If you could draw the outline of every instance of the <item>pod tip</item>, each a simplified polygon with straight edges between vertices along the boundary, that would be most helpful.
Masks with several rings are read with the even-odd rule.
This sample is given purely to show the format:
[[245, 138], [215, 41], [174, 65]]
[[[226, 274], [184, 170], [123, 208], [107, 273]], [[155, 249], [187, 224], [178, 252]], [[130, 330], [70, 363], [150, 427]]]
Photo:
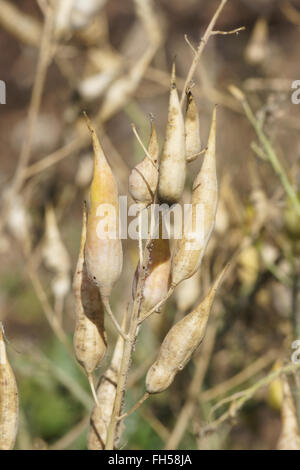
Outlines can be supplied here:
[[172, 64], [171, 79], [171, 88], [176, 88], [176, 56], [174, 56]]

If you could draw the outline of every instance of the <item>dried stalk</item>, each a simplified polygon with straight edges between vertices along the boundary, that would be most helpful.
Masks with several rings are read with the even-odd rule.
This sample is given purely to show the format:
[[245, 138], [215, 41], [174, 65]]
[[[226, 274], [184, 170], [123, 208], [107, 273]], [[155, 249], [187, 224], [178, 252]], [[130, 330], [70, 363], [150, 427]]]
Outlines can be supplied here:
[[253, 127], [269, 161], [274, 171], [278, 176], [284, 189], [292, 204], [298, 216], [300, 216], [300, 202], [296, 193], [296, 192], [291, 184], [285, 171], [279, 160], [279, 159], [270, 141], [263, 131], [262, 127], [256, 118], [243, 92], [234, 86], [230, 86], [229, 89], [233, 95], [242, 105], [246, 115], [249, 121]]
[[247, 401], [251, 399], [258, 390], [268, 385], [280, 376], [284, 374], [288, 375], [297, 372], [300, 368], [300, 363], [296, 364], [292, 363], [282, 367], [270, 373], [250, 387], [240, 392], [234, 394], [230, 396], [218, 403], [214, 409], [215, 409], [224, 404], [230, 402], [231, 404], [226, 412], [222, 414], [219, 418], [204, 427], [200, 432], [200, 436], [204, 435], [208, 433], [215, 432], [219, 427], [222, 424], [236, 416], [237, 412], [242, 408]]
[[202, 38], [201, 39], [197, 49], [191, 66], [186, 78], [181, 97], [180, 103], [182, 108], [184, 102], [185, 96], [188, 89], [195, 73], [197, 66], [199, 62], [204, 49], [211, 35], [216, 22], [221, 12], [225, 6], [228, 0], [222, 0], [214, 15], [209, 24]]
[[52, 37], [54, 21], [54, 12], [51, 6], [48, 4], [46, 11], [45, 19], [41, 41], [40, 49], [34, 84], [33, 86], [28, 115], [28, 122], [18, 164], [12, 184], [12, 192], [18, 192], [23, 182], [23, 173], [28, 163], [30, 156], [34, 132], [36, 125], [43, 91], [48, 67], [50, 63], [52, 44]]

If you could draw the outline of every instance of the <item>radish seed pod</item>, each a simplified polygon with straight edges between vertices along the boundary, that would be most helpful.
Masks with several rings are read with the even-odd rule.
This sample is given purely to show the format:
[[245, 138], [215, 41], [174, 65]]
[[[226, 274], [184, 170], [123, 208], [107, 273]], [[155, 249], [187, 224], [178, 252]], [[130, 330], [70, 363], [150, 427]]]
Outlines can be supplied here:
[[[172, 286], [174, 287], [182, 281], [191, 277], [200, 267], [205, 250], [214, 226], [216, 216], [218, 191], [217, 184], [215, 147], [216, 135], [216, 108], [214, 109], [208, 144], [208, 146], [201, 169], [193, 184], [193, 188], [192, 201], [187, 220], [184, 225], [184, 232], [183, 237], [176, 242], [172, 259]], [[201, 227], [197, 227], [198, 212], [199, 207], [201, 210]], [[202, 233], [197, 232], [201, 229]]]
[[170, 204], [178, 202], [182, 195], [184, 188], [186, 173], [186, 162], [185, 139], [184, 120], [182, 114], [175, 79], [175, 64], [173, 64], [172, 71], [171, 85], [166, 133], [164, 145], [160, 161], [160, 168], [158, 188], [158, 193], [160, 201]]
[[89, 278], [84, 260], [84, 249], [86, 238], [86, 209], [84, 205], [82, 231], [79, 255], [73, 282], [73, 288], [75, 299], [76, 323], [74, 335], [74, 348], [76, 357], [78, 361], [84, 368], [87, 374], [91, 375], [96, 367], [98, 366], [105, 354], [107, 346], [106, 335], [104, 327], [104, 310], [100, 294], [98, 289]]
[[18, 411], [19, 405], [17, 385], [14, 374], [7, 358], [1, 323], [0, 326], [0, 450], [13, 450], [17, 433], [18, 423]]
[[101, 147], [94, 129], [88, 120], [89, 128], [92, 136], [94, 155], [94, 169], [93, 178], [90, 190], [90, 197], [87, 224], [87, 229], [85, 249], [85, 260], [88, 273], [91, 279], [99, 288], [103, 301], [109, 298], [113, 286], [121, 274], [123, 261], [122, 245], [119, 236], [119, 206], [117, 185], [114, 176]]
[[168, 388], [173, 381], [178, 371], [182, 370], [189, 361], [192, 355], [201, 343], [204, 337], [213, 301], [217, 290], [227, 269], [228, 264], [219, 275], [204, 300], [190, 313], [172, 327], [166, 336], [160, 348], [157, 360], [153, 364], [148, 371], [146, 378], [146, 391], [151, 394], [162, 392]]

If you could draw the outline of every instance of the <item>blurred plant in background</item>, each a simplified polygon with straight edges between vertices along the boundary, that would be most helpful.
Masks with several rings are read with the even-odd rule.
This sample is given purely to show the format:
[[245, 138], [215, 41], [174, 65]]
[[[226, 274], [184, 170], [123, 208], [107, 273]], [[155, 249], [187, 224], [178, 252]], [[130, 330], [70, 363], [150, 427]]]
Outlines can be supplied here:
[[[19, 390], [20, 408], [16, 449], [85, 449], [93, 398], [84, 372], [76, 363], [72, 346], [75, 318], [74, 300], [71, 285], [79, 250], [83, 201], [87, 197], [93, 173], [93, 160], [89, 133], [82, 111], [86, 111], [96, 127], [102, 147], [118, 183], [120, 194], [128, 194], [128, 178], [133, 167], [146, 156], [130, 128], [133, 121], [143, 142], [149, 139], [149, 114], [154, 121], [161, 149], [166, 126], [171, 64], [176, 54], [177, 87], [183, 98], [188, 85], [199, 109], [201, 142], [206, 143], [214, 103], [218, 105], [217, 148], [219, 196], [215, 227], [199, 272], [181, 283], [165, 306], [163, 314], [155, 314], [141, 327], [128, 379], [126, 410], [134, 405], [144, 393], [144, 378], [169, 330], [199, 303], [227, 261], [231, 259], [231, 269], [215, 301], [203, 344], [167, 391], [153, 396], [126, 419], [122, 442], [130, 449], [176, 448], [181, 449], [254, 449], [299, 448], [296, 425], [300, 410], [298, 365], [291, 362], [292, 342], [300, 337], [299, 272], [300, 199], [299, 194], [299, 108], [291, 102], [291, 83], [297, 79], [300, 6], [297, 0], [228, 0], [215, 28], [219, 34], [212, 34], [208, 41], [200, 41], [221, 2], [200, 0], [68, 1], [54, 2], [25, 0], [21, 3], [0, 0], [1, 79], [6, 83], [6, 104], [1, 106], [0, 319], [5, 328], [6, 348]], [[128, 280], [133, 278], [139, 258], [137, 242], [123, 239], [124, 262], [122, 274], [109, 299], [119, 322], [132, 295]], [[96, 372], [97, 378], [106, 373], [117, 336], [113, 324], [107, 319], [108, 351]], [[203, 159], [201, 155], [189, 164], [183, 201], [189, 203], [194, 176], [199, 172]], [[205, 49], [190, 78], [188, 74], [199, 46]], [[234, 29], [245, 25], [246, 31], [222, 37], [222, 32]]]

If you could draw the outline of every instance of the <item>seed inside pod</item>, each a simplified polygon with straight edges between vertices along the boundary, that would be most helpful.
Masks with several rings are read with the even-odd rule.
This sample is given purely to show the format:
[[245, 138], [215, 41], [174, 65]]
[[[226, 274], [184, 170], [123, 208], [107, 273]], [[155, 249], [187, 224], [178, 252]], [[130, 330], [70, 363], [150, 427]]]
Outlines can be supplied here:
[[179, 201], [183, 192], [184, 188], [186, 173], [185, 129], [175, 79], [175, 64], [173, 64], [172, 71], [170, 96], [169, 100], [168, 119], [166, 130], [166, 135], [163, 149], [160, 160], [160, 168], [158, 189], [158, 193], [160, 201], [172, 204]]
[[157, 360], [153, 364], [148, 371], [146, 378], [146, 391], [151, 394], [162, 392], [168, 388], [173, 381], [178, 371], [182, 370], [191, 358], [192, 355], [204, 338], [210, 312], [215, 295], [218, 288], [228, 267], [228, 264], [217, 278], [209, 292], [202, 302], [190, 313], [172, 327], [165, 338], [160, 348]]

